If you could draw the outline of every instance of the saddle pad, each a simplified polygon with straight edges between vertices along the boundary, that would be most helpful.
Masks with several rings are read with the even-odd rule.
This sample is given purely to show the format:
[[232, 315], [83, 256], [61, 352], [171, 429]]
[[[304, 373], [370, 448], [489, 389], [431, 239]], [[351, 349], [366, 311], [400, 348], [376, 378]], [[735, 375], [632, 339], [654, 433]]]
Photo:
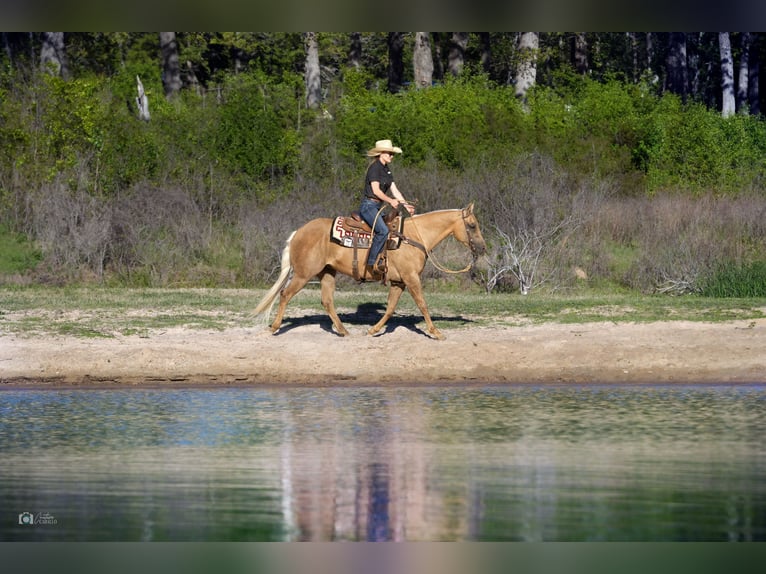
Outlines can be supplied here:
[[[332, 242], [345, 247], [354, 247], [354, 231], [345, 226], [345, 216], [338, 216], [333, 221], [331, 228], [330, 239]], [[361, 231], [357, 229], [357, 247], [366, 248], [370, 246], [371, 238], [371, 233]]]

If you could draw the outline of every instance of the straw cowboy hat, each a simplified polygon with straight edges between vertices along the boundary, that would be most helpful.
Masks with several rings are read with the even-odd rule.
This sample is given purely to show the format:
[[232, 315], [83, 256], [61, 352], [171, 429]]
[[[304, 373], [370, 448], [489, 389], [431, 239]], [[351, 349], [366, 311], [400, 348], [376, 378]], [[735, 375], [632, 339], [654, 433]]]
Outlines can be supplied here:
[[397, 153], [402, 153], [402, 149], [393, 145], [391, 140], [385, 139], [387, 140], [380, 140], [376, 141], [374, 148], [370, 149], [367, 153], [368, 156], [373, 157], [377, 156], [384, 152]]

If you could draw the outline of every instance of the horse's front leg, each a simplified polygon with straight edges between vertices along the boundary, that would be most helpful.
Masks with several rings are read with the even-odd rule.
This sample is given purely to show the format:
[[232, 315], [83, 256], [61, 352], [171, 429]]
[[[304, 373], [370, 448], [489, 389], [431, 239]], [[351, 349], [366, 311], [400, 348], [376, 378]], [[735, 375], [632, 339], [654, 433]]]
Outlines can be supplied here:
[[415, 279], [407, 283], [407, 287], [410, 289], [410, 293], [424, 317], [427, 327], [427, 332], [435, 338], [443, 341], [446, 337], [438, 330], [431, 319], [423, 293], [422, 286], [418, 275]]
[[405, 287], [404, 283], [391, 281], [386, 310], [382, 318], [372, 327], [366, 332], [370, 335], [375, 335], [381, 330], [393, 314]]
[[334, 304], [334, 293], [336, 284], [335, 271], [325, 271], [320, 275], [321, 293], [321, 298], [322, 304], [331, 319], [337, 333], [342, 336], [348, 335], [349, 333], [338, 316]]

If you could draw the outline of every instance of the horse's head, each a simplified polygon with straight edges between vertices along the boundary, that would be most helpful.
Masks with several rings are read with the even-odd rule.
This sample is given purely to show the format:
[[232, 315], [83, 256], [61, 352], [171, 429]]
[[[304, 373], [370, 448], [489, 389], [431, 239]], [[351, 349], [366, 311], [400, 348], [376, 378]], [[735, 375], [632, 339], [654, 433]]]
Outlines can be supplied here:
[[462, 219], [464, 226], [456, 225], [455, 238], [469, 247], [475, 260], [486, 252], [486, 244], [481, 232], [478, 221], [474, 213], [474, 205], [472, 202], [469, 206], [461, 210]]

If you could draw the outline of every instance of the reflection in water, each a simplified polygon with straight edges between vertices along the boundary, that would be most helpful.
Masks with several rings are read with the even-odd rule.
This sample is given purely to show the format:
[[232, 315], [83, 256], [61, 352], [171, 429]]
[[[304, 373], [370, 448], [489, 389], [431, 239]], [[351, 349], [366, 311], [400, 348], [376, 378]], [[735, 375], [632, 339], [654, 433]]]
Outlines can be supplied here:
[[0, 540], [446, 540], [766, 540], [766, 454], [762, 438], [766, 429], [765, 386], [581, 386], [535, 386], [134, 390], [0, 391]]

